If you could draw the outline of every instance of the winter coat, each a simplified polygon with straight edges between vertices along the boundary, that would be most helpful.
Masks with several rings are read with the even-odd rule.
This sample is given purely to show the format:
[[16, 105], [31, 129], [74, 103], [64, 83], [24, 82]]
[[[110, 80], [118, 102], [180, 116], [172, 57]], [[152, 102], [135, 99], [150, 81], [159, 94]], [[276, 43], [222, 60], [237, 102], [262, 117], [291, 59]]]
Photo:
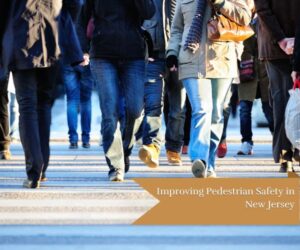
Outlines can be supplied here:
[[285, 59], [289, 59], [289, 56], [279, 47], [278, 42], [284, 38], [289, 37], [295, 37], [296, 21], [299, 15], [300, 5], [300, 0], [255, 0], [255, 5], [259, 20], [258, 35], [259, 58], [264, 60]]
[[[0, 16], [6, 18], [1, 18], [0, 25], [0, 36], [2, 45], [0, 53], [4, 68], [11, 70], [21, 70], [35, 68], [40, 68], [49, 67], [56, 63], [60, 59], [62, 48], [74, 48], [73, 43], [73, 37], [68, 37], [62, 38], [60, 34], [61, 24], [61, 13], [66, 12], [63, 16], [69, 23], [64, 27], [66, 31], [70, 21], [69, 15], [73, 17], [81, 5], [81, 0], [9, 0], [4, 9], [1, 7], [0, 12]], [[63, 40], [67, 40], [67, 45], [59, 45]], [[79, 53], [72, 50], [72, 53]], [[82, 54], [78, 56], [82, 58]]]
[[176, 0], [154, 0], [156, 10], [154, 16], [149, 20], [144, 21], [143, 27], [151, 36], [153, 43], [153, 54], [155, 58], [164, 59], [165, 57], [165, 53], [168, 41], [170, 37], [170, 31], [172, 16], [174, 12], [176, 4]]
[[[174, 55], [178, 57], [179, 65], [179, 79], [181, 80], [187, 78], [233, 78], [238, 76], [236, 46], [234, 42], [213, 42], [207, 38], [207, 23], [211, 16], [211, 7], [207, 6], [205, 14], [202, 31], [202, 37], [199, 49], [194, 54], [189, 50], [184, 50], [183, 46], [186, 40], [197, 6], [197, 0], [178, 0], [177, 2], [175, 14], [171, 29], [171, 36], [167, 50], [167, 56]], [[241, 25], [248, 25], [251, 20], [251, 12], [244, 0], [215, 0], [215, 7], [223, 14]]]
[[94, 21], [94, 29], [91, 41], [90, 57], [93, 58], [116, 59], [141, 59], [145, 58], [146, 47], [141, 27], [144, 20], [149, 19], [154, 15], [155, 7], [152, 0], [87, 0], [85, 5], [84, 16], [84, 22], [86, 28], [90, 18], [93, 17]]

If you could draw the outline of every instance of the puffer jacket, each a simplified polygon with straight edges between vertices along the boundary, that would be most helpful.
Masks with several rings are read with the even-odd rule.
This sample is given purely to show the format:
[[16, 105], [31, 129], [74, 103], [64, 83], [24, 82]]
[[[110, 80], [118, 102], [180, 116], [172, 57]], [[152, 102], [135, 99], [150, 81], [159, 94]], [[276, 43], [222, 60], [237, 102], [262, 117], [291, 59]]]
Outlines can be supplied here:
[[144, 20], [149, 19], [155, 14], [155, 7], [152, 0], [87, 0], [84, 9], [84, 24], [86, 28], [90, 18], [93, 17], [94, 21], [94, 29], [91, 42], [90, 57], [93, 58], [116, 59], [140, 59], [145, 58], [146, 47], [141, 27]]
[[[179, 67], [179, 79], [181, 80], [187, 78], [234, 78], [238, 76], [237, 62], [236, 45], [234, 42], [216, 42], [210, 41], [207, 37], [207, 23], [211, 16], [212, 11], [210, 5], [206, 8], [204, 19], [200, 47], [194, 55], [190, 50], [184, 50], [183, 46], [186, 40], [197, 6], [197, 0], [178, 0], [174, 18], [171, 29], [171, 36], [167, 50], [167, 56], [174, 55], [178, 57]], [[251, 20], [251, 11], [244, 0], [214, 0], [215, 8], [230, 19], [241, 25], [248, 25]]]

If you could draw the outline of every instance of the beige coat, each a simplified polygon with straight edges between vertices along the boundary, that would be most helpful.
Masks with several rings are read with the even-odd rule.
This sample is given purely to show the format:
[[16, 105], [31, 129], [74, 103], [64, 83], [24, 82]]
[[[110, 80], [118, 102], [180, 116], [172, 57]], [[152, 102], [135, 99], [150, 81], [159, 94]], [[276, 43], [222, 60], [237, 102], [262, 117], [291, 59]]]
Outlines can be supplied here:
[[[179, 79], [181, 80], [187, 78], [233, 78], [238, 76], [236, 48], [234, 42], [213, 42], [207, 39], [207, 23], [211, 15], [211, 8], [207, 7], [204, 19], [204, 26], [202, 30], [202, 40], [199, 48], [194, 55], [190, 50], [184, 50], [183, 47], [197, 7], [197, 0], [178, 0], [171, 30], [171, 36], [167, 50], [167, 56], [174, 55], [178, 57], [179, 65]], [[216, 0], [216, 6], [221, 13], [238, 23], [242, 25], [246, 25], [250, 23], [251, 19], [251, 12], [244, 0]]]

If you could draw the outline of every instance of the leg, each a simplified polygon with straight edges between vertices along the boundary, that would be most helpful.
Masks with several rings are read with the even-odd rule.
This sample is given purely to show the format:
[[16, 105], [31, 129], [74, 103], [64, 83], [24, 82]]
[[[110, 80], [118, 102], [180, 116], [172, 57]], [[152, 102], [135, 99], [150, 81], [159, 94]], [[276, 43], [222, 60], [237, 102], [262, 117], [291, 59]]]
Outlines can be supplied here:
[[29, 180], [39, 181], [42, 171], [44, 162], [43, 161], [43, 155], [42, 155], [39, 131], [38, 115], [37, 108], [37, 85], [38, 83], [36, 73], [37, 69], [32, 69], [30, 70], [18, 70], [13, 72], [14, 83], [16, 90], [16, 95], [19, 105], [19, 113], [20, 111], [19, 123], [20, 137], [23, 148], [25, 154], [26, 168], [27, 175]]
[[83, 145], [89, 145], [90, 138], [91, 124], [91, 99], [93, 84], [94, 83], [89, 66], [85, 66], [87, 67], [82, 67], [80, 73], [80, 96], [81, 118], [82, 140]]
[[252, 119], [251, 114], [253, 103], [254, 102], [242, 100], [240, 102], [240, 130], [242, 137], [242, 143], [244, 142], [248, 142], [252, 144], [253, 144], [252, 137], [253, 136], [252, 129]]
[[66, 93], [67, 101], [67, 119], [69, 131], [69, 142], [72, 144], [77, 144], [78, 140], [77, 126], [78, 122], [78, 113], [80, 98], [80, 83], [78, 74], [79, 74], [74, 67], [67, 65], [65, 65], [63, 69], [63, 76]]
[[50, 136], [51, 114], [51, 110], [54, 98], [54, 94], [58, 69], [55, 65], [54, 67], [38, 69], [37, 74], [37, 79], [38, 83], [37, 90], [37, 99], [38, 105], [37, 103], [38, 117], [39, 127], [40, 147], [42, 152], [44, 165], [43, 170], [44, 175], [48, 166], [50, 154]]
[[120, 127], [119, 118], [119, 95], [120, 91], [119, 78], [119, 74], [117, 64], [117, 62], [108, 60], [94, 59], [91, 62], [91, 70], [97, 85], [98, 92], [99, 96], [101, 113], [102, 113], [101, 131], [103, 143], [103, 147], [107, 163], [111, 171], [119, 171], [124, 172], [124, 158], [122, 138]]

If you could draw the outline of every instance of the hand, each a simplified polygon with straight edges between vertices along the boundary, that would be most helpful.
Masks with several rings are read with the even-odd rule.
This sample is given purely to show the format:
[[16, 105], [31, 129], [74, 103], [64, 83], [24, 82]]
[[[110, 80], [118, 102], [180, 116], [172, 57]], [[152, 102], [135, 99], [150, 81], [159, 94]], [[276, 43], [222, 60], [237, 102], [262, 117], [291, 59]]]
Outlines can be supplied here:
[[189, 43], [187, 47], [190, 51], [191, 49], [191, 51], [194, 55], [198, 49], [199, 49], [200, 45], [199, 43]]
[[289, 55], [293, 54], [294, 44], [294, 42], [295, 38], [285, 38], [281, 40], [278, 43], [279, 47], [288, 55]]
[[78, 65], [83, 66], [85, 66], [89, 65], [90, 61], [89, 58], [89, 54], [85, 53], [83, 56], [83, 61]]
[[294, 83], [298, 77], [299, 79], [300, 77], [300, 72], [294, 71], [292, 71], [291, 76]]
[[178, 65], [178, 61], [177, 56], [173, 55], [171, 55], [167, 57], [166, 59], [166, 63], [167, 67], [171, 70], [170, 71], [174, 72], [172, 71], [177, 71]]

